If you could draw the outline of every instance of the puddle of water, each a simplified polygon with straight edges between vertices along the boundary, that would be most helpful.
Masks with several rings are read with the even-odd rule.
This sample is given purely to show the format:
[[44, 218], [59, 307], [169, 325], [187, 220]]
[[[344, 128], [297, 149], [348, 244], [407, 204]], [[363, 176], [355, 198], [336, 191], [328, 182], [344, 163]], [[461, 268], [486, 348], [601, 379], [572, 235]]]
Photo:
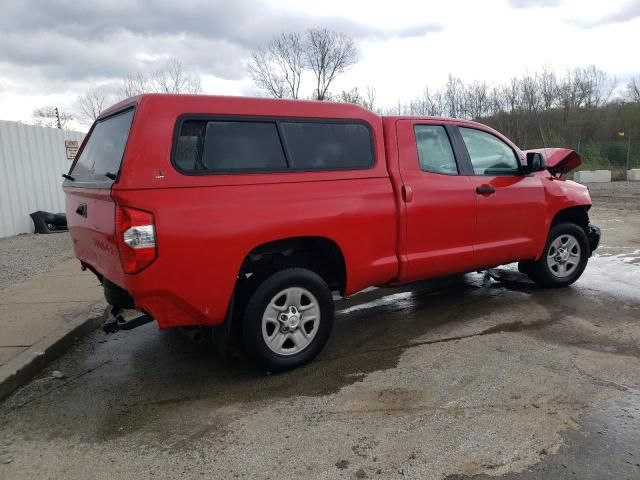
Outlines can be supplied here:
[[618, 297], [620, 296], [635, 299], [640, 299], [640, 269], [637, 264], [640, 259], [640, 251], [637, 250], [629, 254], [623, 254], [607, 256], [596, 255], [590, 259], [586, 269], [581, 278], [575, 285], [578, 288], [583, 288], [591, 290], [600, 291]]
[[367, 302], [349, 307], [336, 312], [337, 315], [344, 315], [364, 310], [387, 306], [392, 305], [399, 309], [410, 307], [413, 303], [411, 299], [413, 295], [413, 292], [400, 292], [402, 293], [392, 294]]

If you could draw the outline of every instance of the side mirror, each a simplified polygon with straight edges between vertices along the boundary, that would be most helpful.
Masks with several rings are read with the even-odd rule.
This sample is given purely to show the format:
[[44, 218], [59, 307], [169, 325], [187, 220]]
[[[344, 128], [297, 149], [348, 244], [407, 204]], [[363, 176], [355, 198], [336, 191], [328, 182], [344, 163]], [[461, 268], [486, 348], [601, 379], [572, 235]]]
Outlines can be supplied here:
[[526, 169], [529, 172], [536, 172], [545, 170], [547, 166], [544, 157], [541, 153], [535, 152], [527, 152], [526, 157], [527, 164]]

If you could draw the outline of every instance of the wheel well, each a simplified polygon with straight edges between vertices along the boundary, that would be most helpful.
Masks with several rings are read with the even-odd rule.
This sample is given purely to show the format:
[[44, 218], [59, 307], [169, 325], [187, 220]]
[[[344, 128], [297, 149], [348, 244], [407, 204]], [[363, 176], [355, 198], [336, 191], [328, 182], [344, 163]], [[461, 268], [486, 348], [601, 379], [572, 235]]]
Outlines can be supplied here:
[[343, 293], [346, 286], [346, 268], [343, 254], [337, 244], [331, 240], [324, 237], [295, 237], [268, 242], [253, 249], [244, 259], [239, 274], [239, 281], [254, 279], [259, 281], [267, 275], [279, 270], [290, 267], [302, 267], [311, 269], [321, 276], [329, 286], [332, 291], [337, 290]]
[[561, 223], [573, 223], [582, 227], [587, 233], [589, 222], [588, 212], [589, 206], [574, 206], [557, 212], [552, 222], [552, 226]]

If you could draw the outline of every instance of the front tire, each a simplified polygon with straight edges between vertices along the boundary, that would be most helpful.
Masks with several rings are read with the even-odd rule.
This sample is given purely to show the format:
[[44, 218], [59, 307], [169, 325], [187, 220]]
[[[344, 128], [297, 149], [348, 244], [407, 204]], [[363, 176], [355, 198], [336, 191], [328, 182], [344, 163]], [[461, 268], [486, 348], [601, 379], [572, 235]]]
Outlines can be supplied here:
[[583, 273], [590, 255], [590, 249], [587, 237], [583, 229], [578, 225], [571, 223], [561, 223], [552, 227], [542, 255], [538, 261], [527, 264], [525, 271], [532, 280], [542, 287], [551, 288], [563, 287], [573, 284]]
[[270, 275], [253, 291], [246, 306], [243, 319], [243, 340], [245, 351], [259, 366], [267, 371], [276, 372], [292, 369], [307, 363], [317, 356], [328, 340], [333, 325], [334, 307], [330, 290], [325, 281], [313, 271], [302, 268], [288, 268]]

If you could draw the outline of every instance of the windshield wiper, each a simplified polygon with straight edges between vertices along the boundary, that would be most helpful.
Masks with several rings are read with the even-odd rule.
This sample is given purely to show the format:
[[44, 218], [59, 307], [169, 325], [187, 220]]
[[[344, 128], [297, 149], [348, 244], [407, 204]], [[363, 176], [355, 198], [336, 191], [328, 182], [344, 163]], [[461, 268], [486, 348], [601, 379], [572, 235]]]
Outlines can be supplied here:
[[62, 177], [66, 179], [71, 181], [75, 181], [75, 178], [73, 176], [66, 174], [62, 174]]
[[108, 178], [115, 181], [117, 177], [116, 174], [114, 174], [110, 172], [106, 172], [104, 175]]

